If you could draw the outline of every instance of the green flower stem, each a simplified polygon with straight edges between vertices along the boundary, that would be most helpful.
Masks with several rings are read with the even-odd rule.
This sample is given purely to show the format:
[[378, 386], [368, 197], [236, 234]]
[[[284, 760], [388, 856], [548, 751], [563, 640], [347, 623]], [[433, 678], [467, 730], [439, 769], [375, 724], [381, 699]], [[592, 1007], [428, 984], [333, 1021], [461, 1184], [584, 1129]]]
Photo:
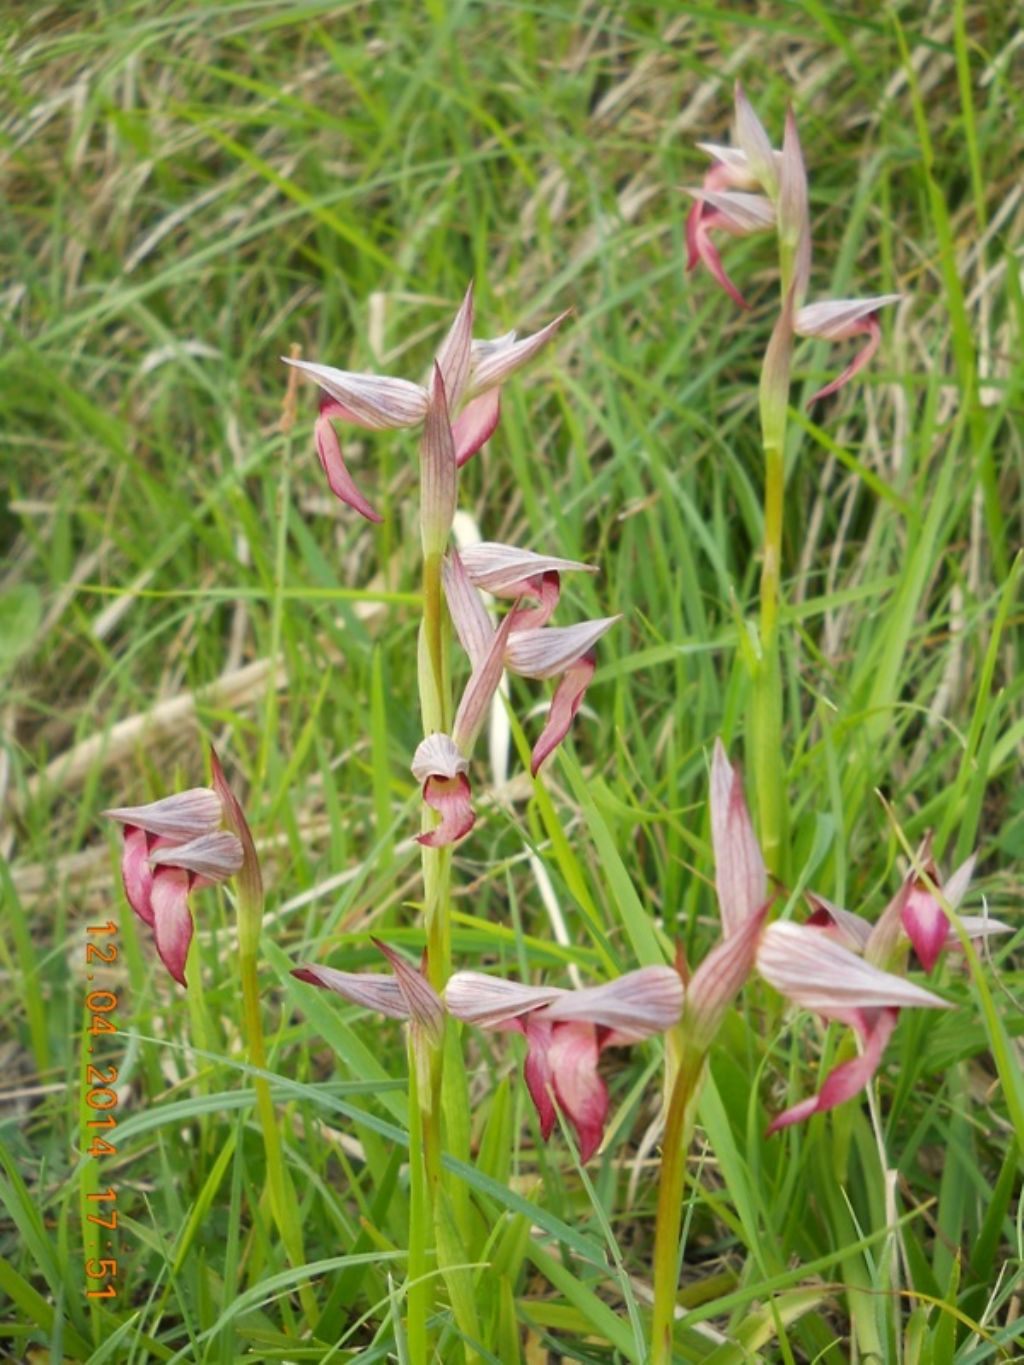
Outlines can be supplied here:
[[681, 1055], [667, 1111], [663, 1142], [656, 1221], [653, 1274], [654, 1294], [650, 1365], [673, 1365], [673, 1330], [678, 1278], [679, 1243], [687, 1156], [707, 1052], [695, 1049], [684, 1038], [681, 1043]]
[[407, 1314], [406, 1328], [410, 1361], [428, 1361], [433, 1357], [429, 1321], [434, 1306], [435, 1282], [430, 1273], [432, 1264], [433, 1222], [430, 1183], [427, 1171], [424, 1104], [429, 1099], [420, 1095], [414, 1045], [410, 1036], [408, 1058], [410, 1101], [410, 1169], [410, 1207], [408, 1267]]
[[[442, 582], [442, 556], [429, 555], [424, 558], [423, 581], [423, 611], [420, 680], [420, 702], [424, 735], [450, 729], [450, 701], [448, 697]], [[442, 991], [450, 973], [450, 911], [451, 851], [447, 848], [436, 849], [422, 847], [422, 862], [429, 979], [436, 991]], [[423, 829], [432, 828], [435, 819], [429, 809], [424, 808]]]
[[[267, 1180], [272, 1214], [281, 1236], [289, 1263], [296, 1269], [306, 1264], [296, 1196], [284, 1162], [276, 1115], [269, 1085], [264, 1076], [253, 1076], [252, 1080], [256, 1095], [257, 1110], [262, 1130], [266, 1162]], [[262, 1024], [255, 944], [246, 943], [246, 935], [241, 934], [240, 968], [243, 998], [243, 1014], [250, 1065], [265, 1071], [267, 1062]], [[314, 1329], [319, 1317], [317, 1302], [310, 1283], [304, 1282], [299, 1289], [300, 1302], [309, 1328]]]
[[756, 793], [761, 845], [769, 872], [781, 879], [784, 875], [787, 815], [784, 792], [785, 788], [782, 759], [782, 687], [778, 627], [780, 584], [783, 478], [783, 460], [781, 447], [770, 447], [765, 449], [765, 537], [761, 580], [760, 655], [754, 676], [751, 721], [753, 753], [752, 767]]
[[[444, 1187], [442, 1109], [442, 1096], [445, 1084], [444, 1042], [421, 1036], [412, 1040], [410, 1051], [410, 1075], [416, 1077], [411, 1091], [415, 1116], [411, 1122], [417, 1129], [411, 1155], [414, 1225], [410, 1229], [409, 1339], [413, 1360], [430, 1358], [425, 1349], [420, 1352], [416, 1343], [429, 1343], [428, 1319], [435, 1306], [437, 1277], [425, 1278], [433, 1255], [428, 1244], [431, 1238], [457, 1319], [465, 1331], [476, 1329], [475, 1316], [461, 1289], [461, 1281], [447, 1269], [467, 1259], [453, 1237], [452, 1219]], [[423, 614], [420, 643], [419, 678], [420, 704], [424, 735], [451, 730], [451, 702], [448, 683], [446, 628], [442, 584], [442, 554], [427, 553], [423, 565]], [[421, 848], [428, 977], [436, 992], [442, 993], [451, 970], [450, 926], [451, 848]], [[424, 805], [423, 830], [434, 827], [434, 814]]]
[[751, 759], [755, 785], [761, 845], [769, 872], [780, 878], [786, 877], [787, 814], [782, 743], [783, 704], [778, 625], [780, 600], [786, 428], [793, 348], [792, 299], [784, 280], [784, 305], [765, 354], [759, 389], [759, 401], [765, 464], [764, 507], [764, 540], [760, 595], [760, 651], [754, 674], [750, 717]]

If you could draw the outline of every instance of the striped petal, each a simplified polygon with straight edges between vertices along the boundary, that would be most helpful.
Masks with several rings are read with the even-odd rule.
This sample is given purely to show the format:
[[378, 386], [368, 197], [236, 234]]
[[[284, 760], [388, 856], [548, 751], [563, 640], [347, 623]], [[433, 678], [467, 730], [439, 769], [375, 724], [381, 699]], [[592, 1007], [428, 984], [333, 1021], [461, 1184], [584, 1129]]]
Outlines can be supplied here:
[[429, 402], [427, 391], [421, 386], [399, 378], [345, 371], [311, 362], [281, 356], [283, 362], [308, 375], [332, 398], [345, 409], [349, 420], [371, 430], [401, 429], [417, 426], [425, 418]]
[[769, 925], [763, 932], [757, 952], [757, 968], [764, 979], [795, 1003], [829, 1018], [837, 1017], [841, 1011], [894, 1007], [953, 1008], [946, 1001], [909, 981], [880, 969], [812, 927], [781, 921]]
[[682, 979], [672, 967], [653, 966], [636, 970], [601, 985], [582, 988], [563, 994], [542, 1009], [542, 1016], [558, 1022], [583, 1022], [613, 1030], [616, 1045], [634, 1042], [671, 1028], [679, 1019], [683, 1009], [684, 993]]
[[423, 550], [426, 556], [442, 554], [445, 550], [455, 513], [457, 493], [456, 482], [457, 475], [455, 453], [444, 383], [440, 367], [435, 363], [430, 404], [425, 420], [421, 445], [421, 522]]
[[223, 811], [220, 799], [210, 787], [198, 787], [140, 806], [109, 809], [102, 814], [125, 825], [134, 826], [156, 836], [185, 841], [216, 829], [222, 823]]
[[602, 636], [621, 619], [621, 615], [581, 622], [567, 627], [544, 627], [512, 631], [505, 653], [505, 663], [511, 671], [534, 680], [556, 677], [588, 653]]
[[440, 1044], [444, 1031], [444, 1006], [440, 998], [422, 973], [407, 962], [404, 957], [382, 941], [373, 938], [374, 945], [385, 956], [391, 965], [398, 985], [412, 1021], [424, 1031], [435, 1045]]
[[898, 294], [888, 294], [864, 299], [846, 299], [825, 301], [803, 306], [796, 311], [794, 322], [795, 331], [801, 336], [836, 341], [848, 339], [860, 334], [865, 330], [863, 324], [883, 307], [900, 301], [902, 296]]
[[470, 751], [489, 712], [490, 706], [500, 684], [515, 619], [515, 613], [508, 613], [494, 633], [487, 651], [475, 665], [462, 695], [453, 723], [453, 740], [464, 753]]
[[410, 1016], [409, 1004], [395, 976], [366, 973], [351, 973], [316, 965], [306, 965], [292, 970], [291, 975], [300, 980], [331, 991], [352, 1003], [388, 1017], [405, 1020]]
[[777, 167], [776, 155], [764, 127], [746, 97], [741, 85], [737, 80], [734, 93], [735, 114], [734, 121], [734, 132], [735, 142], [744, 154], [750, 173], [769, 196], [774, 198], [778, 190], [779, 173]]
[[470, 971], [461, 971], [453, 974], [445, 989], [445, 1002], [449, 1012], [455, 1017], [485, 1029], [496, 1029], [571, 994], [562, 988], [532, 986], [488, 974]]
[[496, 595], [516, 597], [522, 595], [523, 585], [549, 572], [561, 573], [575, 571], [597, 573], [597, 567], [551, 555], [546, 555], [495, 542], [481, 542], [467, 547], [461, 551], [462, 563], [469, 581], [476, 587]]
[[165, 844], [155, 848], [149, 853], [149, 863], [154, 866], [170, 866], [183, 869], [203, 878], [210, 883], [220, 883], [234, 875], [241, 869], [243, 861], [243, 851], [241, 843], [235, 834], [225, 831], [216, 831], [199, 837], [184, 844]]
[[473, 285], [471, 281], [467, 289], [462, 302], [450, 329], [436, 355], [436, 363], [440, 370], [449, 404], [453, 408], [458, 404], [469, 376], [474, 308], [473, 297]]
[[872, 925], [861, 916], [840, 907], [813, 892], [806, 892], [807, 899], [814, 909], [805, 923], [829, 934], [838, 942], [855, 952], [864, 953], [872, 932]]
[[790, 108], [787, 114], [779, 177], [779, 229], [780, 239], [791, 253], [793, 262], [791, 289], [795, 306], [799, 306], [806, 294], [809, 281], [811, 261], [811, 231], [809, 214], [807, 177], [794, 114]]
[[537, 332], [517, 340], [515, 331], [491, 341], [474, 342], [470, 378], [470, 396], [474, 397], [494, 387], [502, 385], [514, 373], [530, 361], [547, 345], [570, 314], [571, 310], [567, 310]]
[[443, 582], [447, 604], [457, 636], [474, 667], [482, 661], [490, 648], [495, 632], [486, 608], [479, 593], [472, 583], [465, 567], [465, 561], [459, 551], [453, 549], [445, 561], [443, 568]]
[[705, 227], [722, 229], [737, 237], [773, 229], [776, 222], [775, 210], [770, 200], [763, 195], [746, 193], [742, 191], [687, 188], [686, 192], [699, 203], [710, 207], [714, 211], [703, 215]]
[[749, 977], [754, 967], [762, 928], [768, 909], [767, 903], [745, 918], [736, 930], [708, 953], [690, 981], [686, 996], [685, 1023], [689, 1026], [698, 1045], [705, 1048], [710, 1046], [730, 1005]]
[[741, 778], [729, 762], [722, 741], [715, 740], [711, 770], [710, 815], [716, 886], [724, 933], [727, 938], [738, 931], [743, 924], [764, 905], [767, 899], [767, 875], [763, 858], [745, 800]]

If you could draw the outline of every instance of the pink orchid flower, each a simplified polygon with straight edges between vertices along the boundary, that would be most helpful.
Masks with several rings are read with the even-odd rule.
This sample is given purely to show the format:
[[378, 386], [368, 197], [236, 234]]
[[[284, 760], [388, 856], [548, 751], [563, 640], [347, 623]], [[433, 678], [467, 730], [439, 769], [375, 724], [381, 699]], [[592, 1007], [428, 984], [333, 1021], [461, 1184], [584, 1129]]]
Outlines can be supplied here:
[[282, 357], [283, 361], [310, 376], [322, 390], [315, 433], [318, 454], [332, 493], [366, 518], [377, 523], [381, 518], [357, 487], [345, 463], [334, 422], [340, 420], [372, 431], [414, 428], [425, 422], [436, 393], [435, 367], [446, 395], [456, 466], [461, 466], [485, 444], [496, 428], [500, 414], [500, 389], [505, 381], [541, 351], [569, 315], [567, 310], [536, 333], [518, 340], [514, 331], [491, 341], [472, 341], [473, 291], [471, 284], [453, 323], [435, 358], [430, 388], [401, 378], [339, 370], [330, 366]]
[[952, 1008], [946, 1001], [913, 983], [878, 968], [816, 928], [783, 921], [766, 927], [757, 951], [757, 967], [761, 976], [794, 1003], [826, 1019], [846, 1024], [854, 1030], [862, 1047], [859, 1055], [832, 1070], [819, 1092], [779, 1114], [769, 1126], [769, 1133], [827, 1111], [859, 1094], [868, 1084], [879, 1067], [884, 1049], [896, 1025], [901, 1007]]
[[220, 827], [226, 822], [235, 823], [220, 793], [212, 788], [194, 788], [145, 805], [106, 810], [104, 814], [124, 825], [122, 871], [125, 893], [134, 912], [153, 930], [157, 951], [172, 977], [185, 987], [185, 965], [195, 926], [188, 903], [192, 891], [227, 880], [242, 870], [247, 851], [238, 835]]
[[[866, 954], [872, 931], [865, 921], [814, 896], [817, 916], [803, 926], [786, 921], [765, 925], [768, 907], [765, 865], [742, 790], [742, 783], [719, 740], [713, 755], [711, 781], [711, 826], [717, 889], [725, 937], [700, 966], [688, 988], [685, 1023], [689, 1022], [705, 1045], [710, 1044], [725, 1009], [752, 970], [796, 1004], [854, 1029], [862, 1046], [860, 1056], [837, 1067], [826, 1080], [820, 1092], [785, 1111], [772, 1122], [769, 1133], [829, 1109], [859, 1094], [873, 1078], [902, 1007], [950, 1008], [941, 998], [884, 969]], [[875, 928], [880, 937], [886, 935], [887, 913]]]
[[839, 342], [860, 335], [867, 335], [868, 341], [838, 377], [816, 392], [809, 401], [809, 406], [834, 393], [851, 381], [872, 359], [880, 344], [881, 336], [878, 313], [881, 308], [900, 301], [900, 294], [887, 294], [864, 299], [848, 299], [825, 301], [803, 306], [797, 310], [794, 320], [794, 329], [797, 335]]
[[458, 972], [450, 978], [445, 991], [445, 1003], [451, 1015], [486, 1030], [520, 1032], [527, 1040], [528, 1053], [524, 1070], [525, 1081], [539, 1117], [543, 1139], [548, 1140], [556, 1119], [556, 1102], [577, 1131], [581, 1162], [586, 1163], [601, 1145], [609, 1104], [607, 1089], [597, 1070], [601, 1052], [609, 1046], [625, 1046], [671, 1028], [678, 1020], [683, 1006], [684, 988], [678, 973], [670, 967], [648, 967], [629, 973], [603, 985], [575, 990], [525, 985], [475, 972]]
[[[559, 678], [546, 723], [531, 755], [531, 772], [535, 777], [543, 761], [564, 739], [596, 669], [595, 644], [621, 617], [598, 618], [567, 627], [553, 627], [546, 624], [558, 603], [560, 574], [568, 570], [586, 570], [588, 566], [511, 547], [488, 544], [450, 554], [444, 569], [445, 592], [456, 633], [473, 664], [495, 650], [495, 641], [503, 628], [507, 630], [501, 656], [503, 666], [512, 672], [533, 679]], [[516, 603], [496, 633], [473, 579], [481, 586], [489, 583], [493, 592], [516, 597]], [[520, 604], [526, 595], [537, 599], [538, 607], [524, 610]]]
[[716, 282], [741, 309], [749, 309], [750, 305], [727, 273], [710, 234], [717, 230], [739, 237], [770, 230], [776, 225], [776, 211], [770, 200], [763, 195], [731, 190], [715, 190], [714, 185], [715, 172], [723, 170], [723, 166], [716, 166], [707, 174], [702, 189], [686, 189], [695, 201], [687, 217], [686, 236], [688, 251], [686, 271], [691, 271], [701, 262]]
[[[912, 946], [925, 971], [930, 974], [944, 951], [960, 949], [961, 942], [941, 904], [916, 869], [921, 868], [939, 891], [945, 904], [956, 912], [967, 889], [976, 859], [973, 853], [943, 882], [931, 854], [931, 838], [929, 834], [898, 892], [874, 924], [814, 893], [807, 893], [814, 912], [806, 922], [877, 965], [886, 967], [905, 957], [907, 943]], [[992, 934], [1012, 932], [1012, 926], [987, 915], [958, 915], [959, 922], [971, 941], [983, 940]]]
[[492, 634], [485, 651], [477, 657], [455, 715], [452, 736], [437, 731], [421, 741], [413, 757], [411, 771], [422, 787], [423, 800], [442, 818], [434, 828], [417, 836], [417, 841], [427, 847], [438, 848], [466, 837], [475, 823], [468, 772], [469, 757], [501, 679], [504, 649], [513, 622], [511, 613]]
[[723, 231], [733, 236], [745, 236], [774, 228], [776, 224], [776, 204], [783, 153], [773, 149], [763, 126], [737, 83], [735, 97], [734, 147], [705, 143], [696, 144], [713, 159], [700, 189], [686, 190], [695, 200], [686, 222], [687, 272], [702, 262], [715, 280], [740, 308], [748, 309], [749, 304], [727, 274], [710, 235], [713, 231]]

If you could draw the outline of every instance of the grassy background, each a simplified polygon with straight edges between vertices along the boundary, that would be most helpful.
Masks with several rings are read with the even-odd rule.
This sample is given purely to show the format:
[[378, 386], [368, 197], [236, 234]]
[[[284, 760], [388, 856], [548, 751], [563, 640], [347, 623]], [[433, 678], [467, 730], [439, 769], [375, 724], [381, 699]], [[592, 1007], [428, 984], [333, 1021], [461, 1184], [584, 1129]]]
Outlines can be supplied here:
[[[5, 495], [2, 507], [3, 859], [0, 1315], [10, 1356], [103, 1360], [384, 1359], [396, 1344], [406, 1220], [404, 1055], [400, 1033], [288, 979], [294, 961], [371, 966], [370, 932], [418, 947], [414, 785], [414, 439], [367, 436], [349, 442], [359, 480], [387, 518], [378, 532], [329, 497], [311, 447], [313, 391], [303, 390], [292, 434], [280, 430], [288, 348], [328, 363], [419, 377], [472, 275], [484, 335], [577, 310], [554, 349], [507, 392], [501, 430], [463, 478], [463, 505], [486, 535], [599, 562], [599, 579], [568, 584], [562, 618], [620, 612], [568, 756], [545, 773], [550, 802], [518, 773], [457, 856], [456, 962], [595, 979], [635, 964], [636, 924], [653, 914], [696, 961], [717, 936], [706, 825], [706, 746], [719, 732], [740, 752], [747, 683], [736, 640], [755, 599], [761, 526], [756, 374], [776, 305], [770, 242], [727, 243], [727, 265], [756, 306], [740, 318], [705, 275], [683, 276], [685, 194], [706, 166], [693, 141], [725, 139], [737, 75], [775, 136], [793, 100], [811, 176], [815, 297], [900, 291], [879, 356], [861, 382], [807, 414], [802, 402], [847, 356], [811, 343], [798, 351], [785, 526], [787, 746], [795, 879], [873, 917], [899, 882], [901, 849], [878, 792], [911, 842], [933, 827], [943, 867], [981, 848], [971, 907], [1015, 919], [1024, 839], [1021, 613], [1012, 564], [1022, 531], [1021, 348], [1020, 10], [1009, 4], [489, 5], [436, 3], [13, 6], [6, 10], [2, 98]], [[972, 987], [953, 964], [944, 969], [957, 1014], [902, 1021], [881, 1076], [882, 1118], [904, 1238], [896, 1297], [882, 1175], [867, 1115], [853, 1111], [764, 1142], [766, 1117], [811, 1088], [837, 1043], [750, 990], [711, 1069], [688, 1206], [681, 1359], [848, 1360], [851, 1320], [884, 1360], [1012, 1359], [1020, 1241], [1017, 1110], [999, 1085]], [[612, 1054], [612, 1137], [583, 1180], [560, 1137], [541, 1147], [509, 1039], [471, 1039], [472, 1209], [481, 1306], [496, 1360], [641, 1360], [656, 1169], [641, 1141], [656, 1112], [656, 1045]], [[197, 899], [202, 971], [189, 998], [172, 986], [121, 900], [114, 837], [97, 812], [203, 779], [201, 736], [216, 741], [256, 831], [269, 887], [265, 974], [276, 1086], [316, 1280], [324, 1345], [296, 1346], [291, 1280], [260, 1200], [263, 1161], [240, 1057], [229, 907], [209, 892]], [[118, 993], [121, 1034], [103, 1052], [120, 1070], [119, 1157], [79, 1162], [85, 924], [118, 918], [122, 959], [102, 982]], [[81, 1193], [97, 1180], [118, 1187], [120, 1298], [88, 1309], [83, 1298]], [[994, 949], [989, 980], [1012, 1047], [1022, 1027], [1013, 938]], [[536, 736], [538, 688], [513, 682], [517, 713]], [[554, 943], [550, 904], [566, 924], [568, 944]], [[460, 1358], [449, 1323], [440, 1357]]]

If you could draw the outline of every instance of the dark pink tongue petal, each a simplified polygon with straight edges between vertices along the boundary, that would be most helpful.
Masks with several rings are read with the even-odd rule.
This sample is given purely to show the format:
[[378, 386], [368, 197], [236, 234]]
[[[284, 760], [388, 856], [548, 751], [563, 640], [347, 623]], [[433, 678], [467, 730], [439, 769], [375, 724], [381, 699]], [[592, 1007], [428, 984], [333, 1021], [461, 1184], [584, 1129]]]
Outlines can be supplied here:
[[608, 1108], [607, 1090], [597, 1071], [599, 1050], [596, 1030], [593, 1025], [582, 1023], [555, 1024], [548, 1052], [548, 1062], [553, 1073], [556, 1098], [575, 1128], [579, 1139], [581, 1163], [586, 1163], [599, 1147], [602, 1139]]
[[750, 306], [725, 271], [718, 251], [710, 237], [710, 230], [716, 226], [721, 226], [721, 216], [712, 212], [702, 214], [695, 223], [694, 240], [698, 256], [718, 284], [741, 309], [748, 310]]
[[700, 220], [704, 210], [703, 202], [695, 201], [690, 208], [686, 221], [686, 230], [687, 258], [686, 271], [690, 272], [696, 267], [701, 257], [698, 234]]
[[149, 843], [146, 833], [140, 827], [125, 825], [124, 830], [123, 850], [121, 868], [126, 897], [134, 912], [151, 928], [154, 922], [150, 898], [153, 880], [153, 873], [148, 861]]
[[922, 885], [914, 884], [902, 909], [902, 924], [926, 972], [930, 974], [946, 944], [950, 929], [948, 918], [933, 895]]
[[471, 806], [471, 787], [467, 777], [461, 773], [452, 778], [445, 778], [433, 775], [424, 782], [423, 795], [425, 802], [441, 815], [441, 823], [434, 829], [418, 836], [416, 840], [426, 847], [437, 848], [454, 842], [466, 836], [473, 827], [476, 818]]
[[528, 1053], [524, 1069], [524, 1077], [539, 1117], [542, 1136], [546, 1142], [554, 1127], [556, 1117], [552, 1095], [553, 1076], [548, 1054], [553, 1028], [550, 1022], [529, 1015], [523, 1020], [509, 1021], [509, 1027], [519, 1025], [527, 1038]]
[[882, 1054], [896, 1025], [899, 1011], [895, 1008], [885, 1008], [880, 1011], [864, 1041], [864, 1050], [859, 1056], [841, 1064], [830, 1073], [818, 1095], [802, 1101], [776, 1117], [767, 1130], [768, 1135], [794, 1123], [802, 1121], [817, 1113], [823, 1113], [856, 1096], [867, 1086], [878, 1068]]
[[545, 626], [554, 612], [560, 598], [560, 574], [556, 571], [547, 571], [521, 581], [520, 585], [522, 594], [533, 598], [537, 601], [537, 606], [517, 609], [513, 626], [514, 631], [537, 628]]
[[497, 427], [500, 416], [500, 388], [493, 388], [473, 399], [463, 408], [451, 425], [456, 455], [456, 465], [461, 468], [490, 439]]
[[338, 498], [372, 522], [379, 523], [382, 519], [358, 489], [344, 462], [339, 439], [328, 415], [322, 412], [315, 425], [315, 437], [318, 454], [331, 491]]
[[535, 777], [542, 763], [564, 739], [579, 708], [596, 668], [596, 661], [593, 654], [587, 654], [570, 667], [560, 680], [553, 697], [546, 724], [534, 747], [531, 758], [531, 773]]
[[154, 873], [151, 897], [156, 945], [161, 958], [173, 978], [183, 986], [187, 985], [184, 971], [194, 927], [187, 899], [191, 887], [190, 874], [184, 870], [168, 866], [160, 866]]
[[849, 329], [848, 335], [865, 334], [869, 336], [868, 342], [839, 376], [814, 394], [808, 403], [808, 407], [813, 406], [817, 401], [834, 393], [851, 381], [872, 359], [879, 346], [881, 338], [880, 326], [876, 315], [872, 314], [861, 323]]

